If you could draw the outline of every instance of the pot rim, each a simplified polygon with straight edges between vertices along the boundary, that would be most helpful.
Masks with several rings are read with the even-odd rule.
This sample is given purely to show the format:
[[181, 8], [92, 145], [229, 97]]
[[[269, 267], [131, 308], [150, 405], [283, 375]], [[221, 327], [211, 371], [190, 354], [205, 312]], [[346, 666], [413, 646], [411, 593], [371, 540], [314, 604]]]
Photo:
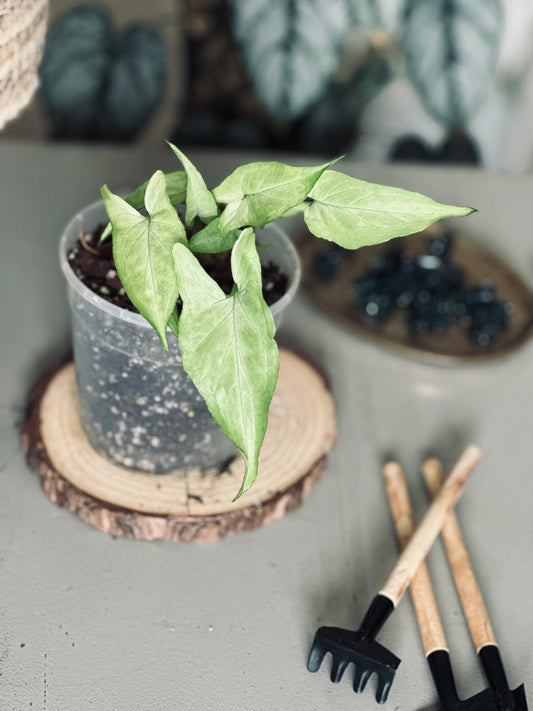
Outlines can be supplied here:
[[[63, 230], [59, 245], [59, 257], [61, 269], [68, 284], [83, 298], [93, 304], [97, 303], [99, 308], [113, 316], [138, 327], [153, 330], [151, 325], [140, 313], [135, 313], [111, 303], [88, 287], [77, 277], [67, 258], [68, 252], [72, 245], [72, 236], [75, 227], [79, 227], [74, 234], [78, 233], [83, 226], [84, 217], [91, 211], [101, 210], [103, 214], [103, 220], [107, 219], [103, 200], [99, 199], [89, 204], [76, 213], [67, 224]], [[272, 231], [276, 234], [279, 241], [283, 245], [289, 256], [289, 260], [292, 264], [292, 268], [287, 275], [289, 283], [284, 295], [269, 307], [274, 317], [283, 312], [294, 297], [298, 289], [301, 278], [301, 267], [299, 255], [290, 237], [276, 223], [269, 223], [263, 228], [256, 228], [256, 235], [267, 230]], [[167, 332], [171, 332], [171, 328], [167, 328]]]

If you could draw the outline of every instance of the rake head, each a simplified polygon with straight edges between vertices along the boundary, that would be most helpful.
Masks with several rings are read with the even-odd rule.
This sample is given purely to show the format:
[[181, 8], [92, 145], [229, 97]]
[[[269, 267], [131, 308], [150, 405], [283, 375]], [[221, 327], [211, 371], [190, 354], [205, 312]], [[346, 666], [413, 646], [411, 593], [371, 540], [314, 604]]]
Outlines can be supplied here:
[[308, 671], [317, 672], [326, 654], [330, 652], [332, 656], [331, 675], [331, 681], [335, 683], [339, 682], [349, 664], [353, 663], [355, 667], [353, 688], [356, 693], [362, 693], [370, 677], [375, 673], [378, 677], [378, 683], [376, 693], [376, 699], [379, 704], [385, 703], [397, 669], [400, 659], [373, 639], [369, 638], [358, 632], [335, 627], [320, 627], [315, 634], [307, 665]]

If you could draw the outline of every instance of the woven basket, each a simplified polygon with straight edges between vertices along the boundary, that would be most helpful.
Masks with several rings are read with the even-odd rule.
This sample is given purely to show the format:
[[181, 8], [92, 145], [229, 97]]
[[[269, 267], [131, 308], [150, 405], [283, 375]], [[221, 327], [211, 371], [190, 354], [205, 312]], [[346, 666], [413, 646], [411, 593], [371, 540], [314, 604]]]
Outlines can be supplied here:
[[6, 122], [12, 119], [29, 103], [38, 84], [37, 72], [43, 53], [48, 14], [48, 0], [0, 0], [0, 130]]

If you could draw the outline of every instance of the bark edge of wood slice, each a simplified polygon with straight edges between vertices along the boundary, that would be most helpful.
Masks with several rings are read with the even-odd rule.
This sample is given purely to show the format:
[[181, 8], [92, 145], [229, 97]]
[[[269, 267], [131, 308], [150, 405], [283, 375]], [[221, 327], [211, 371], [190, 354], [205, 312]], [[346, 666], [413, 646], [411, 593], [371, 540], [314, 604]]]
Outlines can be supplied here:
[[111, 535], [144, 540], [215, 541], [227, 534], [254, 529], [280, 518], [287, 512], [299, 506], [308, 490], [324, 473], [327, 455], [337, 437], [335, 405], [323, 377], [306, 359], [286, 349], [280, 349], [280, 372], [269, 414], [269, 422], [259, 462], [259, 475], [253, 487], [233, 504], [232, 499], [239, 489], [245, 464], [239, 455], [225, 470], [189, 470], [157, 475], [131, 471], [110, 463], [92, 449], [81, 427], [74, 365], [70, 362], [42, 376], [29, 394], [26, 417], [22, 425], [21, 440], [29, 466], [39, 473], [44, 491], [58, 505], [64, 507], [97, 529]]

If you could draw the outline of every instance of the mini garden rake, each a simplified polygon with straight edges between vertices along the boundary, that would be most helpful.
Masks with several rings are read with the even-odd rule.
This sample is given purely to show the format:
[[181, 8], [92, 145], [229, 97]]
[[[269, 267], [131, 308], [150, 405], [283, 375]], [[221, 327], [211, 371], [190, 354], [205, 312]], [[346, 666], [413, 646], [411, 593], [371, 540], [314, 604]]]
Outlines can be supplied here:
[[[505, 672], [499, 650], [479, 586], [476, 580], [459, 524], [454, 513], [450, 512], [442, 528], [441, 534], [472, 639], [488, 680], [494, 692], [497, 711], [527, 711], [527, 701], [523, 684], [514, 690], [510, 689]], [[443, 485], [444, 479], [440, 462], [434, 458], [424, 462], [423, 473], [426, 484], [432, 496], [437, 496]]]
[[[459, 698], [453, 675], [448, 648], [427, 566], [422, 563], [412, 581], [410, 589], [426, 656], [443, 711], [497, 711], [495, 696], [492, 689], [488, 688], [464, 700]], [[415, 529], [415, 525], [407, 487], [401, 467], [395, 463], [390, 463], [383, 470], [389, 502], [395, 525], [397, 535], [401, 549], [406, 546]]]
[[467, 447], [457, 462], [437, 497], [433, 502], [412, 538], [400, 556], [383, 586], [370, 605], [359, 630], [351, 631], [335, 627], [320, 627], [316, 632], [309, 656], [307, 667], [310, 672], [317, 672], [326, 654], [331, 653], [333, 659], [331, 669], [331, 680], [336, 683], [340, 681], [346, 669], [352, 662], [355, 666], [354, 690], [357, 694], [363, 691], [369, 678], [376, 672], [378, 679], [376, 698], [379, 703], [385, 703], [400, 659], [374, 640], [376, 635], [397, 605], [439, 533], [446, 517], [458, 499], [468, 478], [479, 461], [482, 453], [475, 445]]

